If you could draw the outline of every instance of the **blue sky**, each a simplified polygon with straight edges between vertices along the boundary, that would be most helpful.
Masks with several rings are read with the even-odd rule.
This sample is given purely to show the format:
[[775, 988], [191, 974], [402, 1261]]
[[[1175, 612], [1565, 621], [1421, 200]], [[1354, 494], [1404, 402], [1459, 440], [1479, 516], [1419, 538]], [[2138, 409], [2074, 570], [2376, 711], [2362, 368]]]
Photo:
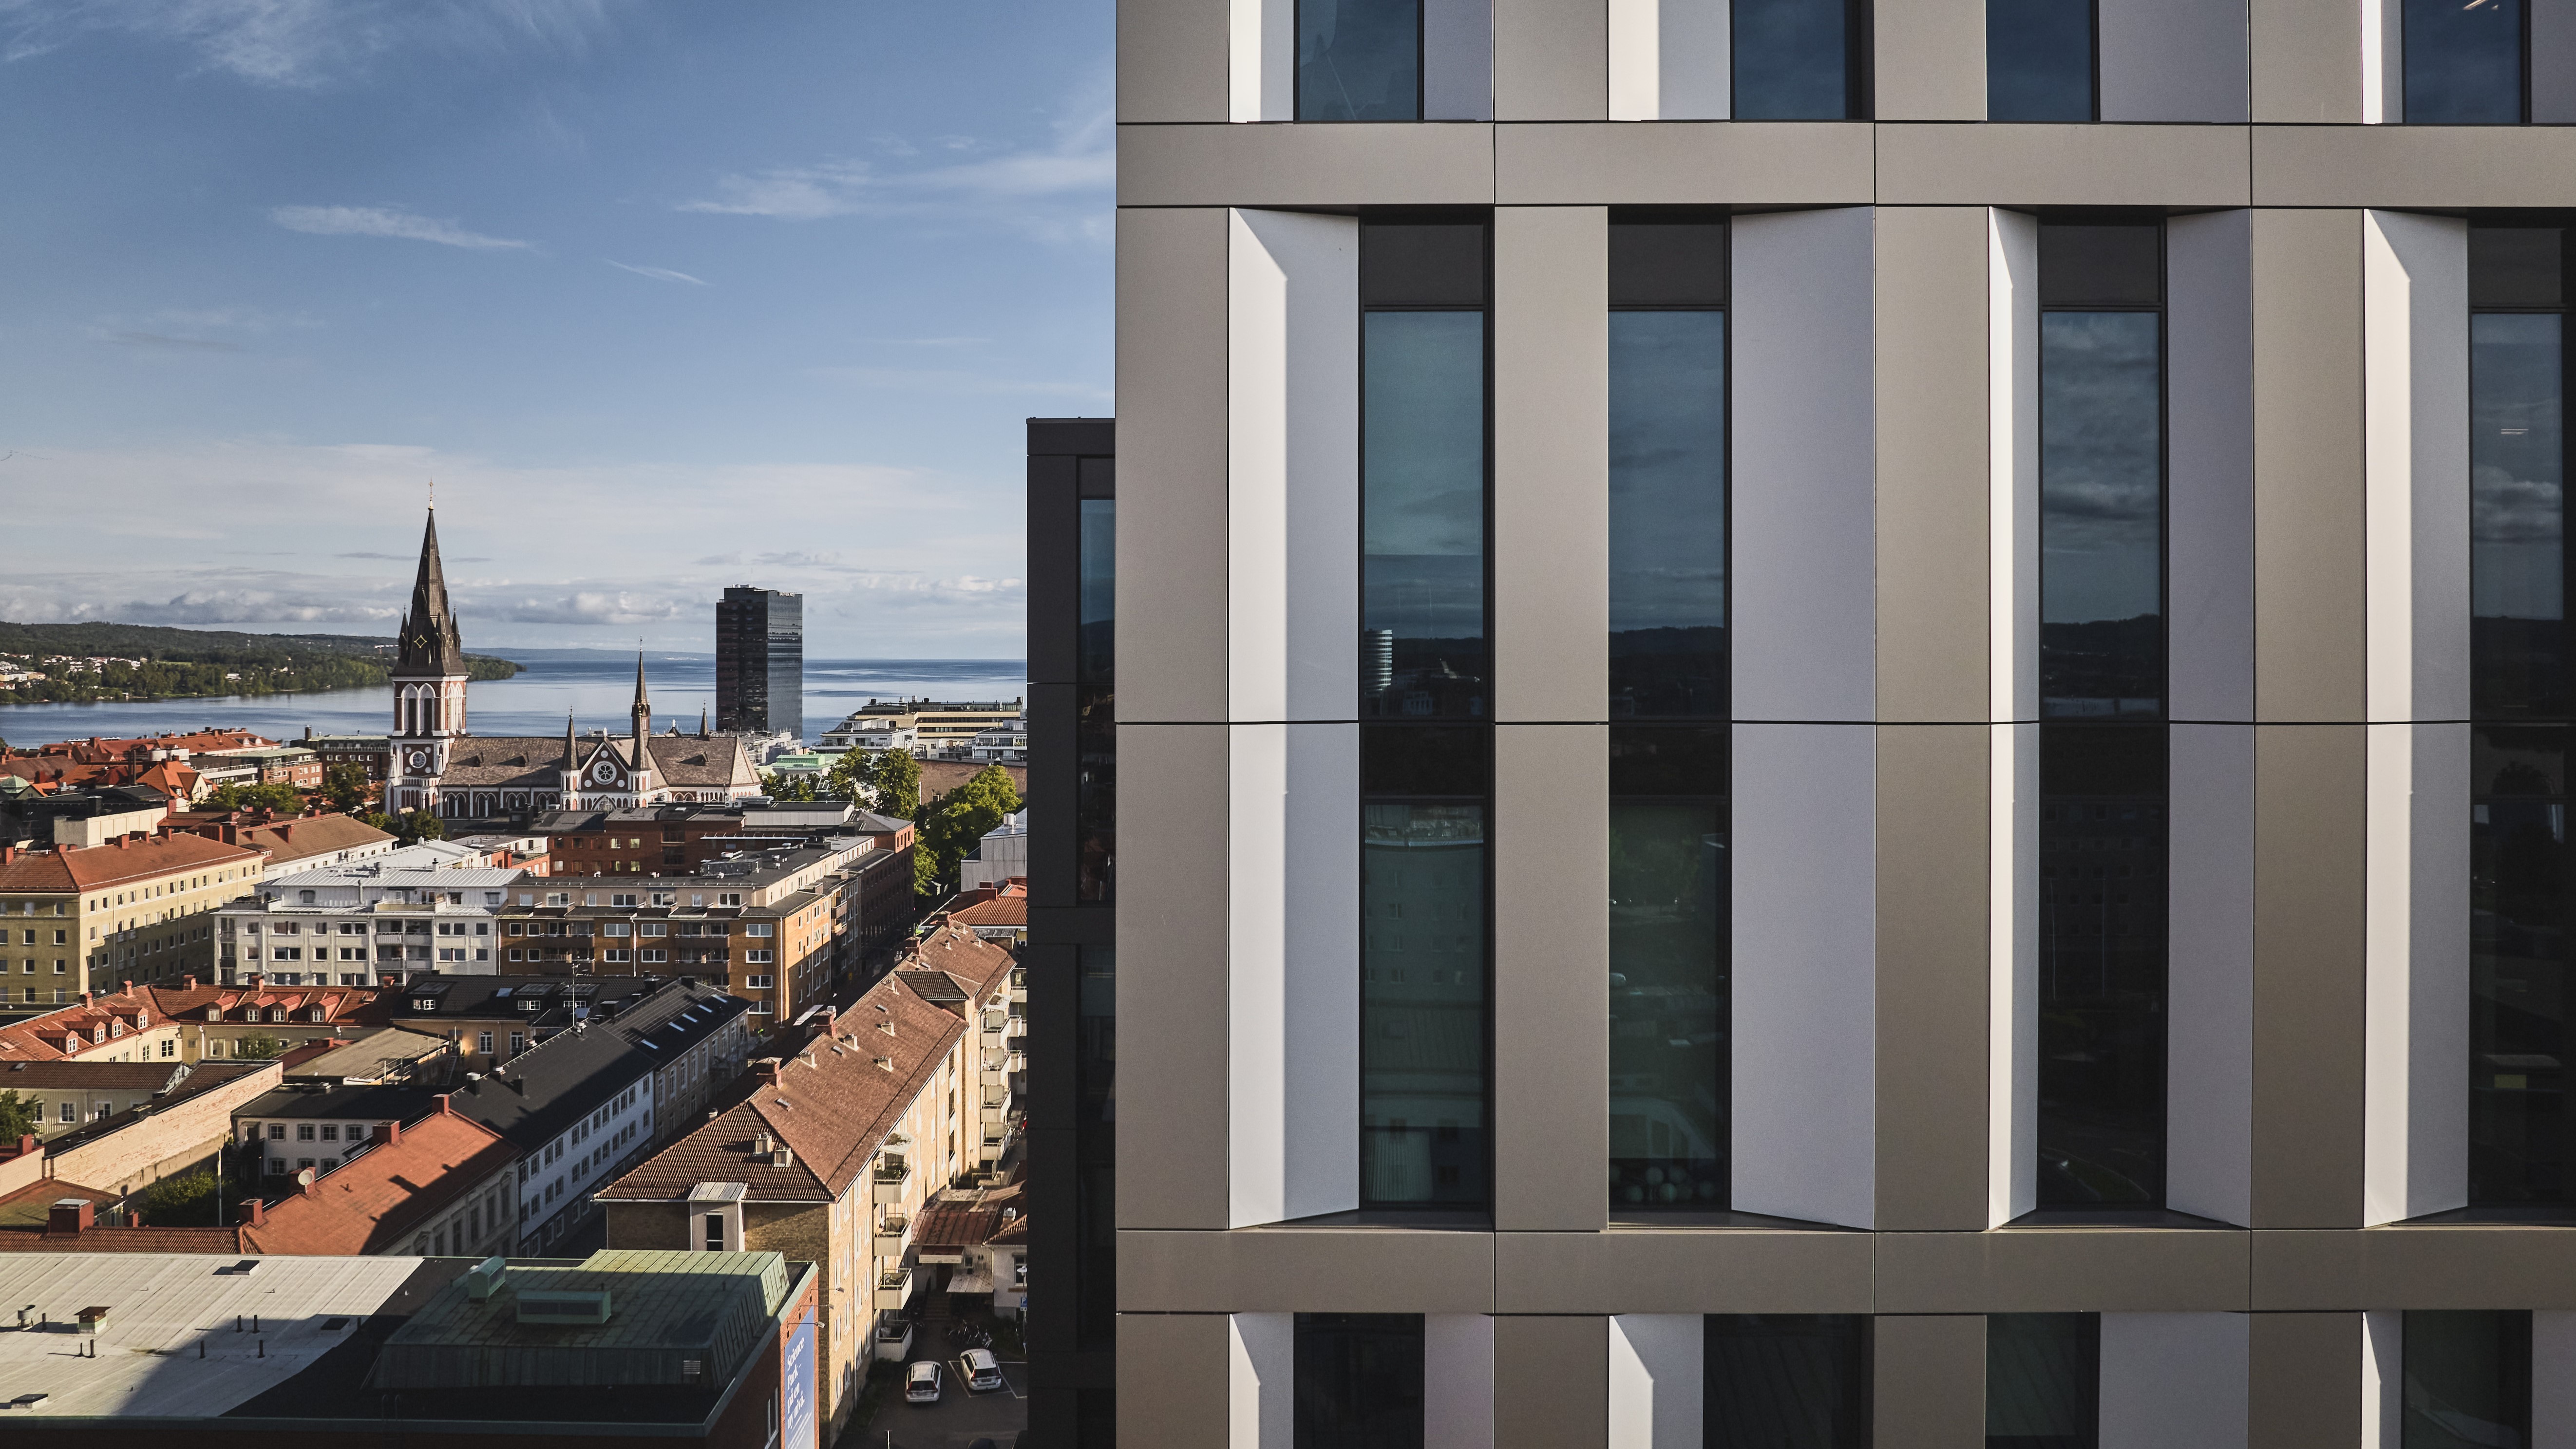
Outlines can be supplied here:
[[468, 645], [711, 647], [713, 598], [731, 582], [805, 591], [810, 649], [829, 656], [1016, 657], [1022, 652], [1022, 418], [1110, 414], [1111, 0], [715, 4], [640, 0], [0, 0], [0, 167], [12, 190], [0, 261], [0, 619], [94, 618], [259, 630], [389, 632], [403, 602], [430, 478]]

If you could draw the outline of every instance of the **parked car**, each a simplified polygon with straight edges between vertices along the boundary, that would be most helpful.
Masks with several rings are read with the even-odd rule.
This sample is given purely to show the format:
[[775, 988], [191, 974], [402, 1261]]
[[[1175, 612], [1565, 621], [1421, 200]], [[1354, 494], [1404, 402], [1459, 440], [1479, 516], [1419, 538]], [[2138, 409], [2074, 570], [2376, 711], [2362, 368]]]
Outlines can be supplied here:
[[906, 1372], [905, 1398], [908, 1403], [937, 1403], [942, 1396], [943, 1384], [941, 1365], [935, 1361], [921, 1361], [911, 1364]]
[[998, 1362], [989, 1349], [973, 1348], [965, 1351], [960, 1360], [961, 1374], [970, 1392], [982, 1392], [1006, 1388], [1006, 1383]]

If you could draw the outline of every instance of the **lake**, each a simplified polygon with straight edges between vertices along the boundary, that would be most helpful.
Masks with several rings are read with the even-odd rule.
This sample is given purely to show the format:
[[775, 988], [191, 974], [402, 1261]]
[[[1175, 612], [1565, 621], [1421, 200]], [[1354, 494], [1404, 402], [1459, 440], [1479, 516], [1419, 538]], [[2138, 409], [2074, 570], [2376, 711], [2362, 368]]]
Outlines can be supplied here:
[[[135, 702], [63, 703], [0, 706], [0, 738], [17, 747], [88, 737], [130, 737], [211, 727], [247, 729], [279, 740], [295, 740], [309, 724], [316, 735], [385, 733], [392, 719], [391, 687], [313, 693]], [[481, 736], [560, 734], [568, 709], [581, 729], [624, 729], [633, 689], [634, 659], [591, 650], [477, 651], [523, 663], [523, 673], [509, 680], [475, 681], [469, 687], [469, 728]], [[871, 699], [1010, 700], [1026, 697], [1025, 664], [1009, 660], [808, 660], [804, 672], [805, 739], [812, 740]], [[656, 728], [696, 729], [701, 706], [713, 713], [715, 664], [712, 655], [646, 654], [646, 673]]]

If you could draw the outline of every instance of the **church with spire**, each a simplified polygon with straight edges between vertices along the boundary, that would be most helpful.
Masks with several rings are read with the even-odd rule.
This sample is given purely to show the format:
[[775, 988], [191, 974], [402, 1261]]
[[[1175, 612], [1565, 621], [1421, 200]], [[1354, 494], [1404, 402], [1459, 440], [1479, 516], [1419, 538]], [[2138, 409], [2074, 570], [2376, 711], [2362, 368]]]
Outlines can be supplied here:
[[569, 714], [562, 737], [475, 736], [467, 730], [467, 670], [458, 624], [448, 598], [432, 509], [426, 529], [412, 597], [400, 634], [392, 680], [394, 717], [383, 809], [395, 815], [421, 809], [457, 821], [503, 821], [555, 809], [628, 809], [666, 804], [726, 802], [760, 793], [757, 770], [740, 738], [709, 734], [703, 712], [696, 734], [682, 734], [677, 722], [655, 735], [641, 651], [625, 736], [599, 730], [583, 736]]

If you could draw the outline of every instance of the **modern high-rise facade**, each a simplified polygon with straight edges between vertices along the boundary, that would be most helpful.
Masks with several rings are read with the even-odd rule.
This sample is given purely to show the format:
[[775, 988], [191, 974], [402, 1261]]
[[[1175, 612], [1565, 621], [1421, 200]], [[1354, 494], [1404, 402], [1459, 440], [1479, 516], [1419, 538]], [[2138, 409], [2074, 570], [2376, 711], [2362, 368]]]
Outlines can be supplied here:
[[738, 585], [726, 588], [717, 608], [716, 726], [720, 731], [760, 734], [786, 733], [802, 739], [802, 596]]
[[[2576, 237], [2576, 12], [2543, 0], [1733, 0], [1124, 0], [1119, 35], [1116, 821], [1115, 1032], [1133, 1044], [1115, 1090], [1116, 1442], [1160, 1446], [2314, 1446], [2576, 1444], [2576, 1121], [2565, 1098], [2576, 861], [2564, 828], [2571, 739], [2563, 407]], [[1043, 1256], [1032, 1302], [1089, 1291]], [[1089, 535], [1062, 525], [1030, 543], [1073, 558]], [[1040, 1416], [1055, 1444], [1110, 1441]]]

